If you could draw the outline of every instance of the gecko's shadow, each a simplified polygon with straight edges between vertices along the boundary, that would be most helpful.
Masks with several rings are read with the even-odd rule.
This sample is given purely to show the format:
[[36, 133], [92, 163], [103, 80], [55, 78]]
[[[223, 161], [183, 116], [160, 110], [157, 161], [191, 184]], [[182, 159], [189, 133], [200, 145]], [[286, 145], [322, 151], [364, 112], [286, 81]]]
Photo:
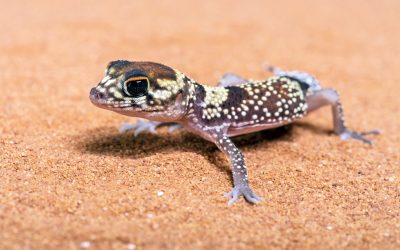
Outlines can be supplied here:
[[[170, 134], [166, 133], [166, 129], [161, 129], [161, 134], [142, 133], [136, 137], [131, 133], [119, 133], [114, 128], [104, 127], [90, 130], [84, 134], [76, 136], [75, 140], [77, 149], [86, 153], [102, 155], [110, 155], [115, 157], [128, 158], [142, 158], [147, 157], [156, 153], [169, 152], [193, 152], [198, 153], [204, 156], [221, 170], [227, 172], [230, 177], [230, 170], [229, 163], [223, 160], [224, 156], [219, 151], [216, 145], [184, 130]], [[325, 129], [318, 128], [310, 124], [302, 122], [273, 129], [258, 132], [233, 138], [234, 143], [241, 149], [252, 148], [257, 148], [267, 143], [272, 143], [275, 141], [293, 141], [293, 125], [304, 129], [311, 130], [315, 133], [327, 133]]]
[[[169, 152], [195, 152], [207, 157], [209, 161], [217, 166], [222, 170], [230, 173], [229, 163], [220, 159], [225, 157], [221, 154], [218, 154], [219, 150], [214, 144], [183, 130], [171, 134], [165, 133], [166, 129], [161, 129], [161, 134], [142, 133], [135, 138], [131, 132], [125, 133], [119, 133], [115, 129], [107, 127], [103, 127], [87, 131], [83, 134], [76, 136], [75, 140], [77, 149], [86, 153], [102, 155], [110, 155], [115, 157], [128, 158], [142, 158], [147, 157], [156, 153]], [[292, 125], [258, 132], [233, 138], [234, 143], [241, 149], [245, 149], [251, 147], [256, 148], [265, 143], [270, 143], [277, 140], [292, 141]], [[302, 126], [309, 126], [303, 124]], [[223, 164], [220, 162], [226, 162]]]

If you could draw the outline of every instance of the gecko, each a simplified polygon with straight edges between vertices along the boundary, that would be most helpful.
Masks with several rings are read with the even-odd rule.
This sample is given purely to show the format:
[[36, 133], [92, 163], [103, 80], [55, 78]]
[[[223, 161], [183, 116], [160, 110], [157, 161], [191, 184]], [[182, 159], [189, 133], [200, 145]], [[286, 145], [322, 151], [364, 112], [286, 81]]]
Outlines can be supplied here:
[[324, 106], [331, 106], [333, 121], [333, 130], [342, 140], [355, 139], [371, 145], [373, 143], [364, 136], [372, 134], [379, 134], [378, 130], [361, 133], [350, 130], [345, 123], [343, 109], [338, 92], [332, 88], [322, 88], [318, 80], [310, 74], [298, 71], [284, 71], [275, 67], [268, 67], [274, 75], [265, 80], [249, 80], [235, 74], [225, 74], [217, 86], [210, 86], [201, 84], [177, 70], [159, 63], [121, 60], [109, 62], [106, 68], [104, 77], [97, 86], [92, 88], [89, 95], [91, 101], [95, 106], [129, 116], [147, 119], [149, 122], [140, 121], [134, 125], [122, 130], [136, 129], [137, 133], [146, 131], [154, 132], [157, 127], [164, 125], [178, 125], [195, 134], [215, 144], [227, 157], [230, 162], [233, 180], [233, 189], [224, 196], [230, 198], [228, 205], [235, 203], [241, 195], [250, 203], [255, 204], [264, 200], [252, 190], [249, 184], [248, 173], [244, 156], [231, 140], [232, 137], [267, 129], [275, 128], [289, 124]]

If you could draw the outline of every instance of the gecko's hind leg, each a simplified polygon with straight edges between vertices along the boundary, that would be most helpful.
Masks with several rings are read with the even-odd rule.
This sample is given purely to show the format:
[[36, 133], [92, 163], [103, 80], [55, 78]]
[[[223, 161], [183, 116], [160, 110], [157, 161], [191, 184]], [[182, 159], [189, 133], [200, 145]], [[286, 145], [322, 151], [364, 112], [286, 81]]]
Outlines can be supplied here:
[[374, 135], [381, 133], [377, 130], [373, 130], [368, 132], [362, 133], [352, 131], [346, 127], [344, 119], [343, 109], [341, 104], [339, 95], [336, 90], [330, 88], [326, 88], [317, 91], [310, 95], [306, 97], [308, 108], [308, 112], [312, 112], [312, 111], [327, 105], [330, 105], [332, 108], [334, 131], [342, 140], [346, 140], [350, 138], [358, 140], [368, 144], [372, 144], [373, 142], [363, 137], [367, 135], [375, 134]]
[[126, 132], [130, 130], [134, 130], [134, 135], [136, 136], [143, 132], [149, 132], [155, 134], [157, 133], [156, 130], [159, 127], [163, 126], [167, 126], [169, 127], [168, 131], [171, 133], [177, 129], [181, 128], [182, 127], [180, 124], [176, 123], [168, 123], [170, 122], [165, 123], [154, 121], [147, 121], [140, 119], [138, 119], [136, 123], [132, 124], [126, 123], [122, 124], [119, 129], [119, 132], [122, 133]]
[[220, 87], [223, 87], [234, 86], [242, 84], [247, 82], [248, 80], [238, 75], [230, 73], [225, 73], [221, 78], [218, 83], [219, 88]]

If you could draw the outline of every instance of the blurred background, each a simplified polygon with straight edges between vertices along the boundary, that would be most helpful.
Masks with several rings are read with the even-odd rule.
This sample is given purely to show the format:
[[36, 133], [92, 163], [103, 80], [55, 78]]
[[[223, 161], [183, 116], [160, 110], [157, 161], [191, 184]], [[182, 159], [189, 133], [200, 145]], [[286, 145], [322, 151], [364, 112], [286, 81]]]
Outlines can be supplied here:
[[[373, 1], [327, 1], [323, 0], [285, 1], [103, 1], [29, 1], [0, 1], [0, 177], [0, 249], [34, 248], [114, 248], [119, 249], [150, 248], [263, 248], [267, 246], [289, 248], [369, 248], [384, 247], [393, 249], [400, 246], [399, 191], [399, 119], [400, 45], [399, 24], [400, 2], [395, 0]], [[380, 128], [383, 132], [373, 150], [352, 142], [346, 144], [331, 135], [331, 118], [328, 108], [305, 119], [323, 131], [295, 127], [288, 141], [263, 142], [243, 148], [251, 169], [250, 174], [256, 191], [268, 200], [263, 205], [254, 207], [242, 202], [228, 209], [222, 195], [231, 185], [228, 173], [215, 166], [225, 160], [211, 146], [186, 134], [169, 135], [161, 130], [161, 137], [145, 135], [137, 139], [116, 134], [118, 126], [129, 118], [95, 108], [88, 99], [89, 90], [102, 78], [108, 62], [117, 59], [159, 62], [175, 68], [202, 83], [214, 85], [222, 74], [232, 71], [247, 78], [260, 79], [270, 76], [261, 66], [267, 63], [289, 70], [300, 70], [312, 73], [326, 86], [334, 87], [341, 92], [349, 126], [357, 130]], [[161, 189], [166, 195], [161, 198], [156, 195]], [[301, 170], [293, 172], [294, 165]]]

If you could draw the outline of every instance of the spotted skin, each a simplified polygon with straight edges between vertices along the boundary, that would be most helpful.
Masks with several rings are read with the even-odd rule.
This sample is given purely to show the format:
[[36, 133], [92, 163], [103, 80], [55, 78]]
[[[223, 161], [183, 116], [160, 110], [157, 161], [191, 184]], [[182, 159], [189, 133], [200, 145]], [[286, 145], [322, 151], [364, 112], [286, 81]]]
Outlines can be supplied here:
[[310, 75], [302, 72], [292, 71], [287, 72], [276, 68], [269, 68], [276, 75], [266, 80], [261, 81], [247, 80], [239, 76], [232, 74], [225, 75], [218, 86], [212, 87], [200, 84], [180, 72], [162, 64], [147, 62], [113, 61], [107, 66], [106, 74], [100, 83], [90, 91], [90, 98], [93, 104], [101, 108], [114, 111], [125, 115], [147, 119], [153, 121], [147, 125], [142, 121], [132, 126], [124, 126], [128, 129], [134, 129], [140, 132], [147, 130], [155, 132], [156, 127], [168, 123], [178, 124], [190, 131], [216, 144], [219, 149], [227, 156], [231, 164], [234, 187], [226, 196], [232, 197], [227, 204], [232, 205], [242, 195], [249, 203], [258, 203], [264, 200], [253, 192], [249, 184], [247, 168], [244, 157], [240, 150], [235, 146], [230, 137], [280, 126], [290, 123], [323, 106], [330, 105], [332, 109], [334, 128], [334, 132], [344, 140], [351, 138], [371, 144], [364, 136], [379, 133], [375, 130], [365, 133], [359, 133], [349, 130], [345, 125], [343, 111], [338, 93], [334, 90], [321, 88], [318, 81]]
[[[199, 98], [194, 112], [197, 117], [201, 117], [201, 122], [208, 126], [214, 126], [225, 122], [229, 123], [232, 130], [267, 124], [279, 124], [288, 123], [295, 119], [302, 117], [306, 114], [307, 104], [303, 93], [298, 82], [289, 79], [284, 77], [274, 77], [264, 81], [249, 82], [238, 86], [220, 87], [214, 88], [199, 86], [198, 91]], [[208, 99], [214, 100], [211, 103]], [[207, 96], [212, 97], [207, 99]]]

